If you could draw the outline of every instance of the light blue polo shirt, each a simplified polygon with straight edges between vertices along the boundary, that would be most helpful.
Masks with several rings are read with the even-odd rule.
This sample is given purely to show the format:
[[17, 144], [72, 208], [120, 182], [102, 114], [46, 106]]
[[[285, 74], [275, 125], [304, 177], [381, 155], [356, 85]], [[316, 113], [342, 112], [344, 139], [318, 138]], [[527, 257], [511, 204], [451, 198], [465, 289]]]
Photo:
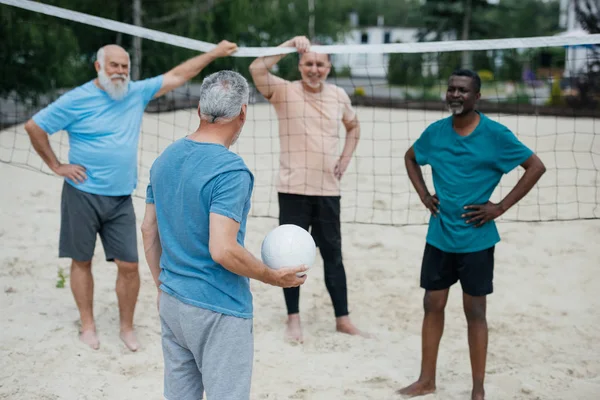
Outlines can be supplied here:
[[33, 121], [49, 134], [64, 130], [68, 132], [69, 142], [69, 163], [83, 166], [86, 170], [87, 179], [82, 184], [66, 179], [68, 183], [80, 190], [98, 195], [115, 196], [130, 195], [137, 185], [137, 158], [140, 129], [145, 108], [162, 86], [163, 75], [130, 83], [127, 95], [119, 101], [114, 100], [103, 90], [99, 88], [91, 81], [64, 94], [48, 106], [33, 116]]
[[187, 304], [240, 318], [252, 318], [253, 308], [249, 279], [229, 271], [212, 259], [209, 249], [210, 213], [216, 213], [232, 219], [240, 224], [236, 242], [244, 246], [247, 216], [250, 209], [254, 178], [241, 157], [220, 144], [204, 143], [182, 138], [169, 145], [155, 161], [150, 171], [150, 182], [147, 188], [147, 203], [155, 204], [159, 235], [162, 247], [160, 282], [160, 289]]
[[466, 219], [460, 216], [470, 210], [464, 210], [464, 206], [483, 204], [488, 201], [503, 176], [527, 160], [534, 153], [518, 139], [508, 128], [479, 112], [481, 118], [477, 127], [470, 135], [463, 137], [454, 130], [451, 117], [440, 120], [428, 126], [414, 145], [416, 160], [419, 165], [431, 165], [435, 193], [439, 199], [439, 214], [435, 217], [431, 216], [426, 240], [431, 245], [445, 252], [460, 253], [474, 252], [490, 248], [500, 241], [500, 237], [495, 222], [491, 221], [478, 228], [474, 227], [474, 223], [466, 224]]

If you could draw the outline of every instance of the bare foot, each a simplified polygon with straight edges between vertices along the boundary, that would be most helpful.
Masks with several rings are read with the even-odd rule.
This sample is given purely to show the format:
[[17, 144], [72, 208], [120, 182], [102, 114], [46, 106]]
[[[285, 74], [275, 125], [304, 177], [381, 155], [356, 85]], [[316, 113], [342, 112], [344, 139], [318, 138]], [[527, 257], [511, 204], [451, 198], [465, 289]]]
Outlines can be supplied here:
[[348, 316], [345, 316], [336, 318], [336, 330], [339, 332], [348, 334], [353, 335], [358, 335], [367, 338], [372, 337], [369, 334], [358, 329], [350, 320]]
[[301, 325], [300, 318], [298, 314], [291, 314], [288, 316], [288, 320], [286, 324], [286, 338], [290, 341], [294, 342], [303, 343], [303, 337]]
[[473, 389], [471, 399], [474, 400], [484, 400], [485, 396], [485, 393], [483, 389], [477, 390]]
[[87, 330], [83, 330], [80, 334], [79, 337], [80, 341], [84, 343], [90, 347], [95, 350], [99, 349], [99, 345], [100, 345], [95, 329], [91, 329]]
[[121, 339], [125, 344], [129, 350], [134, 351], [134, 352], [138, 350], [139, 346], [136, 336], [133, 330], [128, 330], [130, 331], [121, 331], [120, 336]]
[[412, 397], [421, 396], [433, 393], [436, 389], [435, 382], [431, 381], [420, 381], [420, 380], [410, 385], [399, 390], [395, 393], [402, 395], [406, 397]]

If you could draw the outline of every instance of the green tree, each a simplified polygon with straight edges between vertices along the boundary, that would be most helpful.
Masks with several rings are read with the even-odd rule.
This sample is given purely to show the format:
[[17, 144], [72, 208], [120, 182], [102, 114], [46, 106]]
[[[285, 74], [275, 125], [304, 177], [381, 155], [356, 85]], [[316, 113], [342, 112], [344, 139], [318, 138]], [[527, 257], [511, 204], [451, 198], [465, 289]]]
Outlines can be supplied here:
[[[35, 98], [36, 93], [49, 91], [65, 84], [74, 84], [83, 74], [85, 68], [84, 63], [79, 57], [79, 50], [77, 36], [66, 26], [54, 26], [50, 18], [23, 10], [18, 10], [2, 6], [0, 10], [0, 41], [0, 68], [2, 79], [0, 86], [0, 96], [4, 97], [9, 94], [14, 93], [23, 98]], [[52, 62], [59, 59], [61, 62]]]
[[421, 14], [420, 10], [421, 4], [421, 0], [357, 0], [352, 2], [352, 10], [358, 14], [359, 20], [359, 26], [363, 27], [368, 26], [375, 26], [379, 16], [383, 16], [385, 26], [402, 27], [420, 27], [421, 21]]
[[[25, 98], [32, 98], [53, 88], [70, 88], [96, 76], [92, 63], [98, 48], [109, 43], [118, 43], [131, 52], [132, 36], [92, 26], [0, 4], [0, 50], [0, 72], [5, 81], [1, 86], [0, 95], [15, 91]], [[212, 43], [225, 39], [236, 42], [241, 46], [275, 46], [295, 35], [308, 35], [309, 8], [306, 0], [170, 0], [166, 1], [142, 1], [142, 25], [148, 28]], [[315, 19], [315, 39], [323, 41], [338, 39], [348, 28], [348, 14], [351, 10], [352, 0], [316, 0], [313, 14]], [[142, 45], [141, 79], [147, 78], [164, 72], [199, 52], [144, 39]], [[44, 3], [121, 22], [132, 23], [132, 0], [104, 0], [100, 2], [73, 0], [43, 0]], [[218, 69], [231, 68], [249, 76], [248, 68], [252, 58], [229, 57], [210, 64], [196, 80]], [[297, 58], [288, 55], [280, 65], [280, 73], [287, 78], [297, 76]]]
[[423, 82], [423, 75], [422, 71], [423, 59], [422, 54], [416, 53], [396, 53], [391, 55], [390, 53], [387, 79], [390, 84], [399, 85], [418, 85]]

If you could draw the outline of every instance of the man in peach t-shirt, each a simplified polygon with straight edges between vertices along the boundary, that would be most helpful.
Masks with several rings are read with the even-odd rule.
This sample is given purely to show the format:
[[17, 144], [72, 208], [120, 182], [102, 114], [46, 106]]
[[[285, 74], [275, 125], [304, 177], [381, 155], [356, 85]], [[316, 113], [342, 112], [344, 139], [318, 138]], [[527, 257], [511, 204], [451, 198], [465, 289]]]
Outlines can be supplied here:
[[[294, 224], [311, 231], [324, 261], [325, 283], [333, 304], [337, 330], [349, 334], [362, 334], [349, 319], [346, 278], [342, 257], [340, 219], [340, 180], [348, 166], [358, 142], [360, 129], [356, 113], [346, 92], [341, 88], [325, 82], [331, 68], [330, 55], [310, 52], [310, 41], [305, 37], [299, 36], [283, 43], [278, 47], [295, 47], [300, 55], [299, 68], [302, 80], [289, 82], [268, 72], [284, 55], [260, 57], [249, 66], [256, 87], [275, 108], [279, 123], [280, 151], [280, 165], [278, 186], [279, 224]], [[299, 313], [299, 288], [284, 289], [288, 317], [286, 333], [291, 340], [303, 341]], [[342, 151], [339, 155], [339, 133], [343, 126], [347, 135]]]

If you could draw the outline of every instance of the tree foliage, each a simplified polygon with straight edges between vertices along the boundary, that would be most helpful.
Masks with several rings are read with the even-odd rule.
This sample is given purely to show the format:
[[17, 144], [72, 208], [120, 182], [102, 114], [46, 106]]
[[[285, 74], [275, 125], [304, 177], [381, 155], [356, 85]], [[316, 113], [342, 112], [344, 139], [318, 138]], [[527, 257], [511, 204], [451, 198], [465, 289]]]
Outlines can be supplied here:
[[[598, 108], [600, 105], [600, 53], [596, 46], [591, 52], [586, 71], [582, 74], [574, 78], [574, 85], [577, 89], [577, 95], [567, 99], [574, 107], [589, 108]], [[593, 34], [600, 33], [600, 6], [595, 2], [591, 0], [575, 0], [574, 5], [576, 18], [584, 30]]]
[[495, 7], [487, 2], [487, 0], [426, 0], [420, 10], [421, 18], [420, 30], [419, 35], [421, 39], [429, 38], [429, 40], [443, 40], [446, 33], [454, 33], [458, 39], [463, 29], [464, 17], [470, 6], [472, 16], [470, 20], [469, 37], [473, 39], [489, 37], [490, 31], [493, 25], [498, 25], [494, 21], [490, 21], [486, 18], [481, 17], [489, 9]]
[[592, 34], [600, 33], [600, 8], [596, 2], [592, 0], [574, 0], [574, 5], [575, 15], [578, 22], [579, 22], [583, 29]]
[[[92, 63], [99, 47], [109, 43], [118, 43], [131, 52], [132, 36], [0, 4], [0, 73], [4, 80], [0, 86], [0, 97], [15, 92], [27, 99], [56, 88], [70, 88], [96, 76]], [[275, 46], [296, 35], [308, 35], [309, 8], [307, 0], [142, 0], [142, 25], [147, 28], [213, 43], [226, 39], [237, 42], [241, 46]], [[327, 44], [340, 38], [349, 30], [349, 15], [352, 10], [358, 12], [361, 27], [376, 25], [378, 16], [384, 16], [386, 26], [409, 27], [422, 27], [422, 35], [431, 33], [438, 39], [444, 31], [461, 32], [463, 20], [462, 15], [467, 0], [429, 0], [424, 4], [419, 0], [315, 0], [315, 39]], [[484, 0], [471, 0], [473, 11], [469, 35], [471, 39], [540, 35], [555, 30], [557, 21], [557, 2], [541, 2], [534, 0], [502, 0], [500, 6], [492, 7]], [[199, 52], [149, 40], [142, 40], [141, 79], [165, 72]], [[79, 0], [39, 0], [44, 3], [121, 22], [132, 23], [132, 0], [83, 1]], [[229, 57], [210, 64], [196, 80], [218, 69], [227, 68], [236, 70], [248, 76], [248, 65], [252, 62], [251, 58]], [[298, 78], [297, 56], [289, 55], [280, 62], [278, 74], [288, 79]], [[440, 74], [460, 65], [460, 58], [454, 53], [440, 54]], [[491, 65], [490, 60], [483, 57], [473, 57], [477, 66]], [[411, 57], [389, 57], [401, 67]]]
[[[93, 61], [98, 48], [106, 44], [118, 43], [131, 52], [132, 36], [84, 24], [0, 4], [0, 74], [5, 77], [0, 89], [0, 97], [14, 92], [24, 98], [31, 98], [54, 88], [72, 87], [94, 77]], [[241, 46], [275, 46], [295, 35], [307, 35], [309, 11], [307, 0], [180, 0], [158, 1], [142, 0], [142, 25], [148, 28], [212, 43], [225, 39], [236, 42]], [[163, 73], [189, 58], [195, 56], [198, 52], [144, 39], [142, 47], [141, 79]], [[351, 9], [352, 0], [315, 1], [316, 37], [336, 39], [348, 28], [348, 14]], [[132, 23], [132, 2], [128, 0], [104, 0], [100, 2], [73, 0], [42, 0], [44, 3], [121, 22]], [[234, 69], [248, 76], [248, 66], [253, 59], [232, 57], [215, 61], [196, 80], [218, 69], [229, 68]], [[289, 77], [297, 75], [297, 60], [287, 56], [282, 63], [280, 70]]]

